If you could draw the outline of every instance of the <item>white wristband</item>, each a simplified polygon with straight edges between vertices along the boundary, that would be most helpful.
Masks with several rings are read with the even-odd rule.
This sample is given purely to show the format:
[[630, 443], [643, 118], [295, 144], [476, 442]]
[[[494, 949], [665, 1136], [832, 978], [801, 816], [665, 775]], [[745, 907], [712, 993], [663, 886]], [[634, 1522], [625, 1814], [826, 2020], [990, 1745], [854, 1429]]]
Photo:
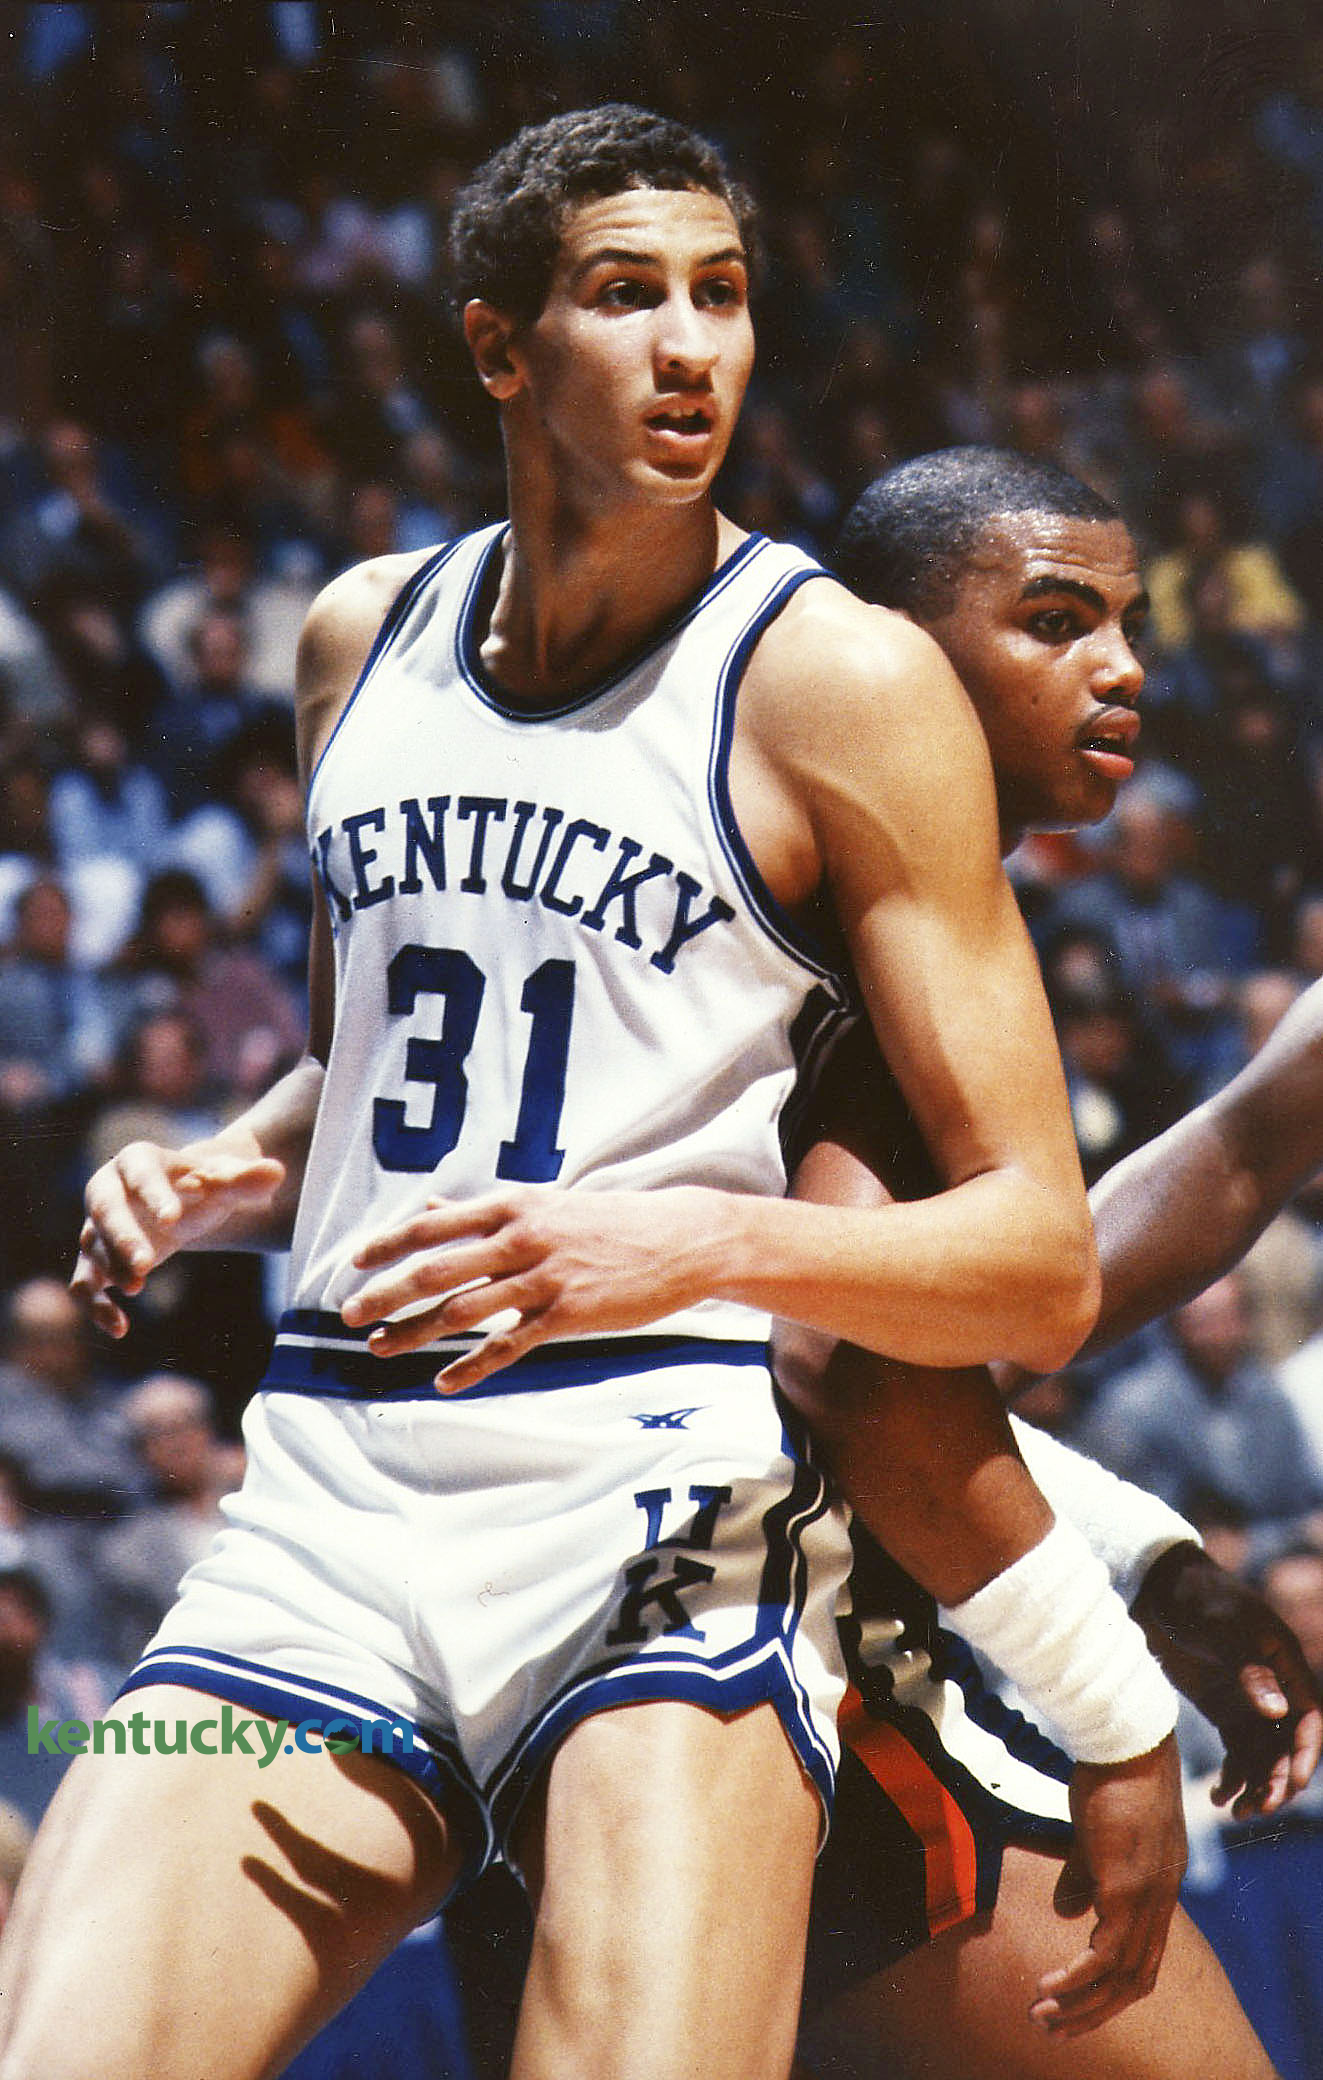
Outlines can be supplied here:
[[1100, 1764], [1118, 1763], [1149, 1752], [1174, 1730], [1177, 1712], [1177, 1696], [1151, 1654], [1141, 1631], [1110, 1584], [1107, 1569], [1074, 1526], [1059, 1518], [1043, 1540], [947, 1615], [952, 1626], [1011, 1679], [1028, 1704], [1049, 1720], [1069, 1753], [1078, 1761]]
[[1106, 1564], [1113, 1586], [1129, 1608], [1150, 1568], [1163, 1553], [1180, 1542], [1202, 1543], [1195, 1527], [1159, 1498], [1125, 1480], [1012, 1413], [1010, 1424], [1028, 1469], [1058, 1518], [1066, 1517], [1081, 1531], [1093, 1551]]

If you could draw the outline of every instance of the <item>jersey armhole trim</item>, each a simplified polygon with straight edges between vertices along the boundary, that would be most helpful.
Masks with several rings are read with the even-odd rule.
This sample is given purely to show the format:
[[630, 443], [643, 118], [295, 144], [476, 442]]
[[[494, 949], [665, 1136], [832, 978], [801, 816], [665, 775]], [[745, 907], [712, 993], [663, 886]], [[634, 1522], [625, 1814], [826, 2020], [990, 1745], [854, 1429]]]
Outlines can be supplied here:
[[426, 558], [405, 582], [393, 600], [379, 627], [352, 689], [310, 775], [308, 786], [309, 800], [326, 758], [373, 671], [395, 637], [426, 583], [456, 552], [467, 537], [462, 537], [445, 544]]
[[785, 577], [761, 604], [731, 650], [718, 681], [713, 739], [709, 768], [709, 798], [719, 841], [750, 911], [777, 946], [840, 994], [843, 981], [825, 946], [789, 914], [766, 885], [735, 818], [729, 787], [729, 761], [733, 740], [738, 690], [756, 645], [768, 627], [804, 583], [831, 575], [816, 564], [808, 564]]

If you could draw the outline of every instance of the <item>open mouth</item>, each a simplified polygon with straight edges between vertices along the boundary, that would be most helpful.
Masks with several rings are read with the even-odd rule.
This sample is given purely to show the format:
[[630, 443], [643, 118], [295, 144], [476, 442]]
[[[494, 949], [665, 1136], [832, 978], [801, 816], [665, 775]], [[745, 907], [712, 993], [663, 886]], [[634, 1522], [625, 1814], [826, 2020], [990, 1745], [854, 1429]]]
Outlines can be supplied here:
[[670, 409], [650, 414], [646, 422], [650, 429], [683, 437], [703, 436], [711, 430], [711, 418], [709, 413], [700, 407]]
[[1134, 770], [1134, 744], [1140, 728], [1139, 716], [1129, 709], [1103, 715], [1094, 726], [1077, 740], [1080, 749], [1097, 771], [1110, 780], [1119, 782], [1131, 776]]

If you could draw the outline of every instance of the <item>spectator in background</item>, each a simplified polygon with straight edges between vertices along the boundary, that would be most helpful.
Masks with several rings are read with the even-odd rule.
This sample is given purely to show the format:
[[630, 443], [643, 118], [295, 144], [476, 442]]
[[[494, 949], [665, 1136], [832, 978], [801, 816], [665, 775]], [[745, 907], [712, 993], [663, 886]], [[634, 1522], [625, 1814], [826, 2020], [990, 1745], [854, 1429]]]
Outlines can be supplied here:
[[1152, 603], [1151, 634], [1155, 647], [1166, 654], [1187, 647], [1193, 635], [1188, 599], [1191, 582], [1210, 569], [1221, 572], [1227, 585], [1226, 626], [1237, 634], [1266, 636], [1298, 630], [1304, 616], [1304, 605], [1290, 585], [1271, 546], [1264, 540], [1236, 541], [1231, 536], [1224, 502], [1207, 488], [1185, 490], [1174, 507], [1173, 545], [1150, 562], [1146, 578]]
[[1215, 503], [1232, 492], [1239, 483], [1241, 457], [1231, 433], [1198, 396], [1191, 374], [1171, 360], [1161, 360], [1139, 371], [1128, 385], [1128, 411], [1117, 442], [1121, 466], [1121, 509], [1145, 517], [1148, 530], [1165, 542], [1175, 536], [1177, 510], [1185, 497], [1212, 494]]
[[[1292, 1546], [1269, 1562], [1260, 1573], [1260, 1592], [1295, 1633], [1315, 1680], [1323, 1685], [1323, 1547], [1308, 1543]], [[1320, 1803], [1318, 1795], [1321, 1786], [1313, 1785], [1315, 1806]]]
[[127, 861], [143, 876], [160, 861], [170, 826], [166, 791], [157, 773], [132, 754], [129, 738], [119, 718], [102, 710], [84, 706], [76, 716], [71, 733], [69, 757], [56, 768], [49, 790], [49, 820], [56, 857], [63, 867], [111, 853]]
[[1316, 1467], [1293, 1407], [1276, 1378], [1252, 1355], [1252, 1336], [1245, 1281], [1235, 1272], [1218, 1281], [1170, 1318], [1170, 1334], [1154, 1357], [1116, 1376], [1102, 1388], [1072, 1440], [1115, 1472], [1140, 1484], [1188, 1515], [1207, 1495], [1219, 1498], [1244, 1515], [1259, 1559], [1297, 1534], [1301, 1523], [1315, 1522], [1323, 1531], [1323, 1468]]
[[16, 1809], [26, 1823], [35, 1829], [71, 1759], [61, 1752], [31, 1751], [29, 1740], [29, 1711], [35, 1711], [39, 1725], [76, 1718], [85, 1724], [102, 1713], [114, 1689], [106, 1671], [89, 1664], [67, 1664], [48, 1651], [52, 1613], [49, 1600], [40, 1579], [27, 1567], [0, 1567], [0, 1783], [4, 1783], [6, 1803]]
[[1187, 820], [1151, 781], [1127, 785], [1104, 832], [1104, 872], [1063, 891], [1048, 916], [1055, 930], [1091, 933], [1114, 948], [1120, 980], [1151, 1006], [1172, 1059], [1184, 1073], [1204, 1078], [1213, 1072], [1226, 1041], [1234, 978], [1246, 970], [1254, 950], [1255, 924], [1251, 914], [1217, 898], [1185, 869], [1192, 839]]
[[406, 492], [400, 508], [396, 538], [401, 552], [422, 550], [450, 539], [474, 523], [463, 487], [463, 473], [457, 454], [443, 434], [433, 427], [424, 427], [409, 438], [403, 457]]
[[222, 945], [217, 924], [199, 879], [182, 869], [165, 869], [150, 881], [144, 893], [139, 930], [117, 972], [126, 1022], [155, 1011], [174, 1009], [186, 1015], [204, 1038], [206, 1074], [214, 1091], [224, 1100], [257, 1092], [303, 1051], [303, 1023], [297, 1000], [253, 952]]
[[271, 713], [283, 713], [287, 728], [289, 711], [261, 698], [248, 673], [248, 647], [242, 617], [232, 609], [212, 606], [205, 608], [188, 636], [194, 683], [161, 701], [154, 718], [156, 763], [172, 795], [175, 812], [185, 814], [206, 802], [212, 762], [245, 724]]
[[211, 1399], [205, 1385], [180, 1375], [163, 1373], [142, 1381], [125, 1395], [123, 1410], [128, 1432], [150, 1484], [150, 1497], [106, 1533], [95, 1556], [108, 1633], [117, 1666], [131, 1668], [173, 1601], [183, 1572], [209, 1550], [222, 1524], [218, 1501], [235, 1483], [234, 1455], [220, 1445], [215, 1429]]
[[114, 1050], [114, 1024], [110, 996], [97, 974], [73, 965], [70, 955], [70, 904], [59, 880], [39, 873], [20, 894], [15, 905], [15, 933], [0, 965], [0, 1107], [13, 1112], [37, 1110], [95, 1084], [107, 1072]]
[[115, 720], [139, 752], [143, 750], [156, 706], [171, 684], [132, 635], [130, 617], [122, 616], [94, 584], [75, 572], [57, 571], [40, 586], [33, 607], [48, 637], [55, 660], [77, 708], [101, 713]]
[[163, 672], [181, 693], [197, 685], [197, 665], [192, 634], [210, 609], [239, 616], [245, 637], [245, 679], [255, 694], [274, 701], [291, 703], [298, 633], [317, 587], [315, 572], [296, 568], [278, 577], [258, 574], [253, 541], [233, 528], [213, 527], [202, 533], [196, 570], [173, 580], [146, 601], [139, 624], [142, 638]]
[[1279, 958], [1289, 949], [1291, 912], [1305, 879], [1323, 879], [1323, 854], [1311, 777], [1302, 754], [1301, 730], [1286, 698], [1249, 657], [1241, 660], [1224, 674], [1217, 711], [1201, 732], [1194, 769], [1202, 794], [1203, 855], [1209, 884], [1227, 900], [1249, 904], [1261, 920], [1263, 950]]
[[196, 1020], [180, 1007], [148, 1011], [130, 1027], [121, 1045], [113, 1091], [89, 1127], [83, 1156], [90, 1172], [135, 1139], [152, 1139], [177, 1147], [216, 1130], [221, 1121], [213, 1084], [209, 1078], [206, 1039]]
[[220, 755], [213, 774], [212, 799], [183, 822], [164, 851], [168, 862], [196, 875], [227, 939], [253, 947], [302, 1002], [306, 979], [307, 947], [312, 912], [305, 823], [290, 724], [272, 717], [245, 726]]
[[1110, 976], [1093, 983], [1081, 983], [1055, 991], [1052, 1004], [1066, 1075], [1073, 1123], [1086, 1181], [1091, 1184], [1125, 1155], [1163, 1129], [1184, 1109], [1181, 1082], [1149, 1042], [1138, 1006]]
[[63, 1282], [46, 1275], [25, 1281], [9, 1296], [0, 1373], [0, 1447], [19, 1467], [34, 1509], [43, 1515], [102, 1519], [117, 1515], [142, 1493], [142, 1475], [128, 1443], [119, 1394], [99, 1380], [94, 1370], [85, 1326]]
[[41, 446], [48, 488], [0, 540], [0, 564], [24, 594], [33, 594], [54, 571], [75, 573], [120, 610], [131, 610], [168, 566], [167, 552], [139, 518], [132, 517], [108, 486], [96, 440], [85, 424], [60, 418], [47, 427]]
[[347, 329], [344, 378], [328, 409], [323, 430], [324, 439], [345, 477], [361, 481], [381, 471], [393, 481], [403, 476], [408, 442], [433, 423], [424, 401], [406, 369], [404, 353], [397, 324], [378, 312], [367, 312], [352, 318]]

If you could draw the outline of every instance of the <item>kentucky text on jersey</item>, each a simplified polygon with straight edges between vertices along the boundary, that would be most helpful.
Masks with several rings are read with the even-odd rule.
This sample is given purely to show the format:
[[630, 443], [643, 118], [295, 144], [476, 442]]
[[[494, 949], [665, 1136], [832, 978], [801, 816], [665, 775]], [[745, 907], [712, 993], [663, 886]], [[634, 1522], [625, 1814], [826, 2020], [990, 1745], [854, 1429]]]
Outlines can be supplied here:
[[337, 929], [356, 913], [385, 902], [445, 891], [481, 898], [493, 893], [511, 902], [539, 905], [597, 933], [610, 929], [617, 942], [639, 953], [665, 974], [672, 973], [679, 953], [712, 927], [730, 923], [733, 907], [660, 851], [555, 806], [482, 794], [439, 794], [366, 808], [316, 832], [312, 857]]

